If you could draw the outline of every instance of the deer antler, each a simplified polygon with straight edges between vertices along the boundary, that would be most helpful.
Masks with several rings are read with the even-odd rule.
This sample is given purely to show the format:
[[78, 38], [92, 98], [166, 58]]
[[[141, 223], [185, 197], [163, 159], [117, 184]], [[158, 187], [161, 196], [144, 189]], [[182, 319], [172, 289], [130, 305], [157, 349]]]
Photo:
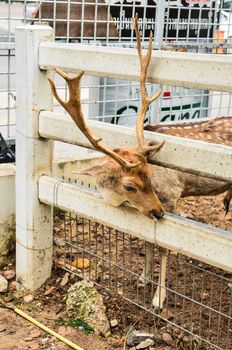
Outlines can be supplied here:
[[101, 143], [101, 138], [96, 137], [93, 133], [88, 127], [85, 121], [81, 105], [80, 82], [81, 78], [84, 73], [83, 71], [79, 72], [76, 76], [71, 77], [61, 70], [57, 68], [53, 68], [57, 73], [66, 80], [69, 90], [69, 101], [64, 101], [60, 98], [58, 94], [53, 80], [49, 78], [48, 79], [50, 83], [53, 95], [57, 100], [70, 115], [77, 126], [87, 138], [96, 150], [100, 151], [109, 156], [119, 163], [121, 167], [125, 170], [129, 170], [139, 165], [141, 162], [134, 163], [130, 163], [124, 160], [122, 157], [112, 150], [107, 148], [104, 144]]
[[140, 64], [140, 83], [141, 101], [141, 105], [138, 117], [136, 124], [136, 133], [139, 151], [145, 156], [148, 152], [156, 153], [163, 145], [164, 141], [157, 145], [149, 146], [145, 145], [143, 128], [144, 124], [144, 120], [147, 112], [148, 106], [157, 99], [160, 95], [161, 91], [159, 90], [156, 95], [150, 98], [147, 96], [146, 85], [147, 71], [151, 56], [152, 52], [152, 32], [150, 32], [149, 43], [147, 53], [143, 56], [142, 50], [140, 33], [138, 27], [138, 16], [137, 13], [133, 19], [135, 32], [136, 32], [137, 43], [137, 47]]

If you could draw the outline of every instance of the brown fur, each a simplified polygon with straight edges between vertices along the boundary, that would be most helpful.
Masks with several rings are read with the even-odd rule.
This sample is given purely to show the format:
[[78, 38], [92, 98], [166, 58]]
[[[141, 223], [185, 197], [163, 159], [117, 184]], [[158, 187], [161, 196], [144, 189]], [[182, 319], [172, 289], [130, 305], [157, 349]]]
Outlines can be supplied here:
[[[177, 201], [180, 197], [195, 196], [205, 196], [216, 195], [228, 191], [224, 199], [224, 203], [226, 212], [227, 213], [229, 209], [230, 201], [232, 197], [232, 183], [205, 178], [197, 175], [193, 175], [186, 173], [155, 166], [153, 173], [153, 186], [155, 189], [158, 196], [165, 207], [166, 208], [174, 210]], [[147, 130], [186, 138], [195, 139], [217, 144], [232, 146], [232, 117], [219, 117], [211, 120], [203, 121], [194, 123], [182, 124], [168, 124], [148, 125], [143, 129]], [[159, 183], [158, 177], [163, 179], [161, 185]]]

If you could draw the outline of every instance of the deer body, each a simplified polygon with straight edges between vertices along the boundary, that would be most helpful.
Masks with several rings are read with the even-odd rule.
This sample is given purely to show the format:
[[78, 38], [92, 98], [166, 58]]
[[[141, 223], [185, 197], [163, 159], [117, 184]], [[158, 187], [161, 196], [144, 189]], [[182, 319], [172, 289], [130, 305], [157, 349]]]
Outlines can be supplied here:
[[[196, 196], [208, 196], [221, 194], [227, 191], [223, 201], [226, 213], [228, 212], [230, 203], [232, 196], [232, 183], [207, 178], [158, 166], [153, 166], [153, 171], [152, 184], [158, 196], [166, 211], [174, 212], [178, 201], [181, 197]], [[168, 124], [148, 125], [143, 129], [166, 134], [181, 137], [200, 140], [217, 144], [223, 144], [228, 146], [232, 146], [232, 117], [217, 117], [219, 118], [194, 123], [184, 124]], [[165, 286], [167, 258], [168, 252], [166, 249], [161, 249], [161, 269], [159, 277], [158, 286], [153, 301], [154, 307], [159, 310], [163, 308], [163, 304], [166, 297], [166, 290]], [[150, 243], [147, 246], [145, 264], [144, 270], [140, 279], [145, 282], [150, 279], [152, 266], [154, 245]]]
[[[154, 175], [154, 180], [156, 188], [160, 188], [160, 196], [157, 191], [158, 196], [163, 204], [168, 207], [170, 211], [174, 210], [176, 205], [177, 200], [181, 197], [194, 196], [204, 196], [217, 195], [226, 191], [228, 191], [224, 199], [224, 202], [226, 213], [228, 212], [230, 202], [232, 195], [232, 183], [207, 178], [200, 176], [187, 173], [159, 167], [156, 166], [152, 174], [159, 173], [170, 182], [167, 188], [163, 180], [161, 187], [156, 179], [156, 175]], [[232, 146], [232, 117], [227, 117], [223, 116], [217, 118], [205, 121], [199, 121], [194, 123], [168, 124], [148, 125], [143, 129], [165, 134], [204, 141], [211, 143]], [[169, 186], [169, 194], [171, 190], [171, 194], [166, 200], [165, 193], [168, 192], [168, 188]]]

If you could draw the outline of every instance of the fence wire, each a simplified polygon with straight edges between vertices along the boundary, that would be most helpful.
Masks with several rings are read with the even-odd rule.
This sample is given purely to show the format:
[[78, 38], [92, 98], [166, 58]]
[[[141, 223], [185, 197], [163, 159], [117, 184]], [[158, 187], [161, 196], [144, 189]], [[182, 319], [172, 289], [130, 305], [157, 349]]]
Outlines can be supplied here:
[[[154, 35], [154, 48], [160, 48], [168, 50], [179, 50], [191, 52], [218, 53], [226, 54], [231, 52], [232, 43], [231, 0], [216, 1], [208, 0], [159, 0], [159, 2], [152, 0], [147, 1], [85, 0], [46, 0], [42, 1], [24, 0], [14, 1], [13, 0], [0, 1], [0, 130], [7, 139], [14, 138], [15, 132], [15, 63], [14, 38], [15, 28], [19, 25], [46, 22], [54, 28], [56, 40], [64, 42], [77, 42], [91, 44], [135, 47], [135, 37], [132, 28], [131, 17], [138, 12], [142, 40], [145, 47], [151, 29]], [[139, 103], [139, 89], [137, 83], [112, 79], [90, 77], [83, 84], [83, 102], [86, 106], [87, 117], [113, 123], [134, 126]], [[231, 114], [231, 94], [166, 86], [162, 86], [162, 95], [158, 102], [152, 106], [148, 120], [154, 123], [160, 121], [177, 121]], [[157, 90], [158, 86], [148, 86], [149, 94]]]
[[[158, 285], [158, 276], [162, 269], [161, 262], [161, 254], [157, 246], [153, 250], [153, 265], [151, 277], [147, 277], [146, 283], [142, 283], [140, 278], [145, 262], [147, 243], [118, 231], [81, 217], [69, 215], [62, 216], [56, 236], [64, 241], [64, 246], [55, 249], [55, 258], [59, 264], [72, 273], [91, 281], [119, 294], [132, 303], [170, 324], [172, 335], [179, 349], [213, 349], [228, 350], [232, 349], [232, 280], [230, 275], [220, 270], [173, 252], [169, 252], [167, 258], [166, 297], [163, 310], [154, 311], [152, 303], [155, 291]], [[187, 334], [188, 343], [183, 344], [183, 334]]]

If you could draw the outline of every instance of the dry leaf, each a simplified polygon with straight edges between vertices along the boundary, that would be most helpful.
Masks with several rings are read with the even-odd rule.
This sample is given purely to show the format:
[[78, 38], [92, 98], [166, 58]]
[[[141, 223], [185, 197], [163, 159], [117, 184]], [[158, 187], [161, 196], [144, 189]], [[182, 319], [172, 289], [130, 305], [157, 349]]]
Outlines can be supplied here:
[[66, 273], [65, 274], [62, 279], [60, 283], [60, 284], [62, 287], [66, 285], [68, 283], [69, 279], [69, 273], [68, 272]]
[[51, 287], [47, 290], [44, 292], [45, 297], [46, 296], [50, 294], [54, 291], [55, 287], [53, 286]]
[[86, 258], [82, 259], [84, 258], [80, 258], [73, 260], [72, 265], [72, 266], [77, 268], [80, 269], [84, 269], [82, 268], [87, 269], [89, 266], [89, 260]]

